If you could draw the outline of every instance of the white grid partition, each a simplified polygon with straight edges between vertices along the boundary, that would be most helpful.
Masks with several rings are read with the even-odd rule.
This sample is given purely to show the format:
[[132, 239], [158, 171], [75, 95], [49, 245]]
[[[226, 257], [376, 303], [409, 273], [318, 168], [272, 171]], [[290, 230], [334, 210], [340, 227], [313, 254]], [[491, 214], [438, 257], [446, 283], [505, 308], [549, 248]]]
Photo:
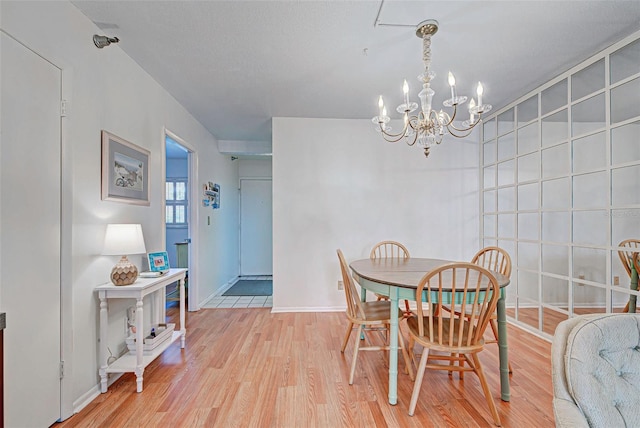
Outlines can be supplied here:
[[575, 314], [621, 311], [630, 296], [629, 279], [617, 256], [618, 245], [623, 239], [640, 238], [640, 31], [594, 56], [489, 117], [483, 125], [481, 151], [480, 237], [484, 245], [498, 245], [510, 253], [514, 266], [507, 298], [507, 314], [516, 322], [545, 336], [553, 335], [557, 323]]

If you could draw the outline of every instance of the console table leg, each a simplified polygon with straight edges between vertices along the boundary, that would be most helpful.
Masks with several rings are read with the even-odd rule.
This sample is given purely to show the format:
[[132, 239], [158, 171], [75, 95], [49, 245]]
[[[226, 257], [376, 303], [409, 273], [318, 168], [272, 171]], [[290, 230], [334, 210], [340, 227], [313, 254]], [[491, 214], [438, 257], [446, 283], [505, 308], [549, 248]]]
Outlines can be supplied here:
[[100, 301], [100, 354], [101, 364], [99, 369], [99, 373], [101, 381], [101, 393], [107, 393], [107, 374], [106, 370], [108, 366], [107, 331], [108, 333], [108, 314], [106, 297], [101, 292], [99, 297]]
[[143, 302], [142, 298], [137, 299], [136, 308], [136, 365], [135, 371], [137, 382], [137, 392], [142, 392], [143, 388], [143, 374], [144, 370], [143, 355], [144, 345]]
[[185, 348], [186, 334], [185, 311], [185, 290], [184, 279], [180, 279], [179, 282], [180, 307], [180, 321], [181, 343], [181, 348]]

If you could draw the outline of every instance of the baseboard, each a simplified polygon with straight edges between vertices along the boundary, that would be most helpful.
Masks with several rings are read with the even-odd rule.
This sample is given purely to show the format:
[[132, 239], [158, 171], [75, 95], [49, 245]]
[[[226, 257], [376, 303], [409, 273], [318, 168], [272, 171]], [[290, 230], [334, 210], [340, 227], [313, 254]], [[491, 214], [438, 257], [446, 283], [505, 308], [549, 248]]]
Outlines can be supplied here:
[[240, 276], [236, 276], [205, 298], [201, 300], [198, 307], [201, 308], [209, 302], [210, 300], [223, 294], [240, 280]]
[[[101, 387], [100, 382], [92, 388], [73, 402], [73, 414], [77, 414], [101, 394]], [[108, 386], [110, 386], [121, 377], [125, 373], [120, 373], [116, 374], [109, 374]]]

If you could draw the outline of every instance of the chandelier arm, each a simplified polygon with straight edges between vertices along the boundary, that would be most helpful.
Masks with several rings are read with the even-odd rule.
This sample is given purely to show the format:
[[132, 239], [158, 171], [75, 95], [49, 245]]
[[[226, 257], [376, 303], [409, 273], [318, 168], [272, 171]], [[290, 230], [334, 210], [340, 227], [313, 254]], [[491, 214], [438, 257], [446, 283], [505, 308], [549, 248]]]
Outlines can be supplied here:
[[452, 126], [447, 126], [447, 131], [453, 136], [457, 138], [462, 138], [466, 137], [472, 133], [473, 129], [474, 128], [469, 128], [468, 130], [464, 130], [458, 129]]
[[447, 128], [451, 128], [459, 132], [465, 132], [470, 131], [477, 125], [482, 121], [479, 119], [474, 122], [475, 123], [469, 124], [469, 126], [465, 128], [458, 128], [454, 125], [453, 124], [453, 120], [449, 125], [448, 123]]
[[382, 134], [384, 139], [388, 142], [395, 143], [400, 141], [405, 135], [408, 128], [408, 124], [403, 127], [403, 131], [397, 134], [393, 134], [386, 131], [382, 128], [382, 124], [380, 122], [379, 124], [380, 130]]

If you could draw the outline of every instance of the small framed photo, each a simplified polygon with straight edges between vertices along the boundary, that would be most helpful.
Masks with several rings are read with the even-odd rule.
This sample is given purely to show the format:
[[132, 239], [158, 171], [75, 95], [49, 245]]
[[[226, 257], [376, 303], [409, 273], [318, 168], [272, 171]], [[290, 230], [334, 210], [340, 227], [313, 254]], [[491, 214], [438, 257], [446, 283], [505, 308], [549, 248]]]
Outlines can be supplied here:
[[148, 253], [149, 269], [152, 272], [165, 272], [170, 269], [168, 257], [168, 253], [166, 251], [160, 252]]
[[149, 193], [149, 151], [125, 140], [106, 131], [102, 130], [101, 136], [102, 140], [102, 200], [115, 201], [139, 205], [150, 206]]

